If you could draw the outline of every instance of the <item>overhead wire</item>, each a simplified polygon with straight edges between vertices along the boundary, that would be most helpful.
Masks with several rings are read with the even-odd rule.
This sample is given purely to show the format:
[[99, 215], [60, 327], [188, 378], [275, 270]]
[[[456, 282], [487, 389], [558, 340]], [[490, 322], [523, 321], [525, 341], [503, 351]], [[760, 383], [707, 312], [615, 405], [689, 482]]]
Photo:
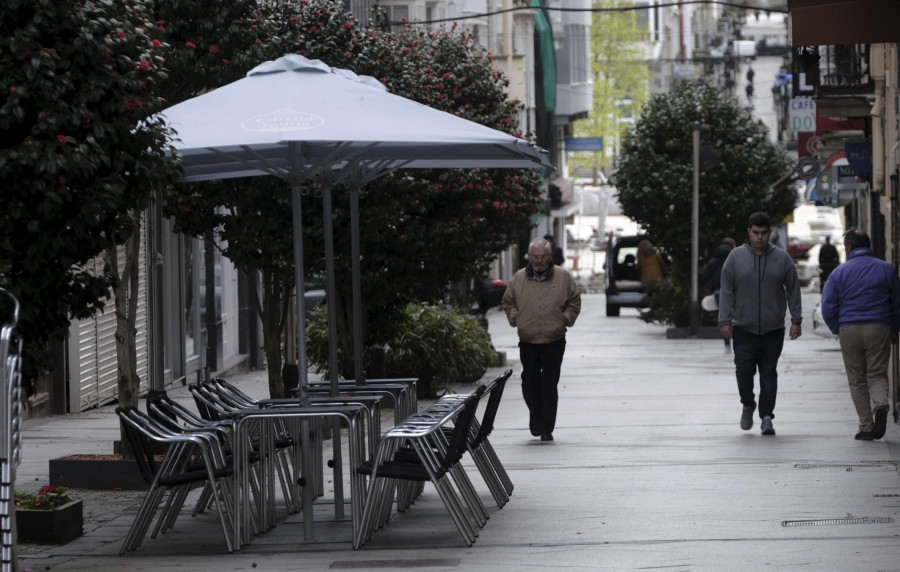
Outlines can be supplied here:
[[387, 26], [397, 26], [411, 24], [434, 24], [482, 18], [514, 12], [539, 9], [548, 11], [563, 12], [588, 12], [592, 13], [621, 12], [653, 9], [663, 7], [677, 7], [687, 5], [703, 4], [707, 5], [712, 4], [744, 9], [763, 10], [770, 12], [789, 13], [789, 9], [764, 6], [752, 5], [724, 0], [670, 0], [670, 1], [657, 4], [638, 6], [633, 5], [597, 8], [577, 8], [542, 6], [520, 6], [482, 13], [436, 19], [411, 21], [407, 20], [386, 22]]

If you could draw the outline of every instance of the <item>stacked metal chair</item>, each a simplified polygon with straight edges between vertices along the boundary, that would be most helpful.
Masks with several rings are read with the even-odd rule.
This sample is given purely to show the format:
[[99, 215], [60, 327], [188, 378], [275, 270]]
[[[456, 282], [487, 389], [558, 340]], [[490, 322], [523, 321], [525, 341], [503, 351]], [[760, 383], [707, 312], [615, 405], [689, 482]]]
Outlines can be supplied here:
[[[234, 449], [233, 436], [234, 421], [211, 421], [204, 419], [197, 414], [170, 398], [165, 391], [151, 390], [147, 397], [147, 408], [149, 416], [165, 427], [177, 432], [194, 431], [217, 431], [221, 437], [225, 447], [226, 461], [231, 463]], [[251, 451], [249, 455], [250, 466], [255, 469], [250, 471], [249, 478], [250, 491], [258, 507], [260, 497], [259, 453]], [[215, 500], [211, 485], [207, 483], [196, 503], [192, 516], [196, 516], [200, 513], [213, 506]], [[257, 524], [258, 519], [250, 519], [255, 533], [259, 532]]]
[[[211, 382], [207, 383], [190, 384], [188, 388], [194, 399], [201, 417], [208, 422], [217, 422], [232, 423], [227, 415], [243, 408], [256, 407], [256, 402], [244, 394], [239, 395], [232, 393], [224, 392]], [[288, 513], [296, 513], [299, 507], [300, 501], [295, 485], [297, 477], [293, 474], [291, 458], [294, 447], [294, 441], [284, 426], [279, 428], [279, 434], [275, 442], [276, 455], [274, 464], [286, 507]], [[258, 451], [259, 447], [258, 440], [254, 439], [249, 445], [251, 452]], [[265, 524], [259, 524], [265, 528]]]
[[[491, 444], [488, 438], [493, 430], [496, 416], [506, 383], [513, 373], [513, 369], [508, 369], [499, 376], [486, 385], [487, 389], [481, 400], [487, 402], [480, 423], [477, 419], [473, 422], [467, 447], [479, 471], [486, 483], [498, 507], [503, 508], [513, 491], [514, 485]], [[439, 407], [443, 404], [448, 404], [465, 397], [458, 394], [452, 394], [443, 397], [432, 407]], [[450, 428], [443, 428], [446, 433]]]
[[0, 322], [0, 443], [0, 562], [3, 572], [14, 570], [16, 565], [15, 542], [15, 500], [14, 496], [16, 468], [21, 460], [22, 413], [21, 408], [21, 364], [22, 340], [15, 334], [19, 315], [19, 304], [15, 297], [4, 289], [0, 288], [0, 293], [8, 297], [11, 304], [9, 315], [4, 322]]
[[[487, 390], [483, 386], [445, 411], [425, 412], [411, 416], [398, 426], [386, 432], [382, 437], [378, 452], [371, 466], [371, 477], [359, 533], [353, 537], [355, 550], [371, 538], [372, 533], [382, 527], [390, 518], [395, 492], [404, 490], [395, 486], [399, 482], [409, 481], [420, 483], [431, 481], [468, 547], [476, 541], [477, 531], [486, 521], [486, 512], [461, 464], [481, 395]], [[441, 427], [452, 421], [454, 425], [449, 437]], [[398, 507], [404, 506], [403, 499], [398, 498]], [[409, 451], [414, 452], [415, 458], [410, 457]]]
[[[221, 434], [215, 430], [196, 430], [176, 431], [166, 427], [146, 414], [133, 407], [121, 408], [116, 409], [126, 437], [134, 452], [141, 473], [150, 486], [120, 550], [120, 555], [138, 548], [158, 512], [157, 523], [150, 537], [155, 538], [160, 532], [164, 533], [173, 526], [189, 492], [197, 486], [210, 485], [228, 551], [234, 551], [233, 541], [234, 519], [232, 508], [232, 491], [233, 465], [229, 461]], [[151, 444], [155, 442], [169, 447], [162, 460], [158, 461]]]

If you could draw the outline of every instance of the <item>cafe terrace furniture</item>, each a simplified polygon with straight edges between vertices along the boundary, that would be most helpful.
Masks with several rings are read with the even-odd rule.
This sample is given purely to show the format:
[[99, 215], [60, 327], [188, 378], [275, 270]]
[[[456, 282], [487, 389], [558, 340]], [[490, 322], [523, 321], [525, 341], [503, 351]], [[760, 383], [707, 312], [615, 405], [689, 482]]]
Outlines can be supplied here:
[[[258, 407], [253, 407], [231, 411], [227, 415], [235, 421], [234, 429], [235, 433], [234, 511], [235, 515], [234, 542], [236, 549], [250, 542], [251, 521], [250, 492], [245, 485], [250, 467], [246, 460], [250, 434], [258, 435], [262, 465], [262, 498], [259, 505], [260, 530], [266, 530], [274, 526], [274, 470], [273, 465], [275, 433], [278, 426], [284, 424], [293, 431], [308, 431], [321, 419], [339, 419], [347, 426], [350, 467], [358, 466], [365, 457], [366, 430], [368, 426], [368, 410], [365, 404], [318, 404], [307, 407], [298, 406], [294, 403], [260, 403]], [[365, 476], [350, 470], [350, 490], [352, 533], [354, 537], [358, 534], [365, 495]], [[303, 540], [312, 540], [314, 522], [304, 521]], [[314, 479], [312, 475], [299, 474], [298, 481], [301, 486]], [[343, 497], [335, 497], [335, 504], [343, 507]]]
[[[480, 397], [486, 388], [482, 386], [474, 393], [438, 414], [418, 414], [410, 417], [400, 425], [386, 432], [382, 437], [378, 452], [370, 467], [361, 466], [358, 472], [371, 474], [361, 525], [354, 536], [353, 547], [357, 549], [371, 538], [374, 531], [380, 529], [390, 518], [397, 481], [432, 482], [468, 547], [477, 537], [476, 527], [483, 525], [483, 506], [479, 509], [476, 505], [480, 502], [460, 462], [466, 446]], [[412, 449], [416, 456], [415, 460], [395, 458], [398, 452], [406, 448]], [[454, 427], [448, 440], [441, 428], [451, 421]]]
[[[120, 550], [119, 555], [139, 547], [158, 511], [157, 523], [151, 537], [172, 527], [190, 489], [209, 483], [228, 551], [234, 551], [234, 521], [232, 486], [234, 470], [224, 451], [221, 435], [216, 431], [171, 431], [138, 409], [132, 407], [120, 408], [115, 410], [120, 419], [127, 439], [133, 448], [141, 473], [150, 485]], [[168, 449], [162, 460], [158, 462], [150, 445], [151, 441], [168, 445]]]

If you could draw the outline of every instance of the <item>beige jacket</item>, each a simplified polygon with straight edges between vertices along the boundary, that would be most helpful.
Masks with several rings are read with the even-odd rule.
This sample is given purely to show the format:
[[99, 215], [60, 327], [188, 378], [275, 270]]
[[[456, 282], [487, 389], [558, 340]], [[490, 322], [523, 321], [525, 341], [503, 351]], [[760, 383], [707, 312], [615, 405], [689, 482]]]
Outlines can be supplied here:
[[511, 326], [516, 327], [520, 341], [537, 344], [550, 343], [564, 338], [567, 328], [573, 326], [581, 308], [580, 291], [569, 273], [557, 266], [553, 267], [550, 276], [541, 281], [535, 279], [530, 266], [518, 271], [510, 281], [502, 299], [502, 307], [506, 313]]

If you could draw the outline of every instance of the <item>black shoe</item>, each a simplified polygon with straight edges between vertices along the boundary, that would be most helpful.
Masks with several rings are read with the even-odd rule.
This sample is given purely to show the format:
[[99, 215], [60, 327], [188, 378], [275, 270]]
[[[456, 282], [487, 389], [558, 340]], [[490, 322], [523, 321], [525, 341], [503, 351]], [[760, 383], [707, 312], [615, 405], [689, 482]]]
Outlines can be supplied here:
[[854, 439], [857, 440], [870, 441], [874, 439], [874, 436], [872, 432], [859, 431], [855, 436]]
[[551, 433], [545, 433], [540, 436], [541, 441], [553, 441], [554, 439]]
[[881, 439], [886, 434], [886, 425], [889, 408], [887, 405], [883, 405], [876, 408], [874, 412], [874, 427], [872, 434], [873, 439]]
[[529, 429], [532, 435], [536, 437], [542, 435], [541, 427], [541, 423], [539, 417], [533, 413], [529, 412]]

